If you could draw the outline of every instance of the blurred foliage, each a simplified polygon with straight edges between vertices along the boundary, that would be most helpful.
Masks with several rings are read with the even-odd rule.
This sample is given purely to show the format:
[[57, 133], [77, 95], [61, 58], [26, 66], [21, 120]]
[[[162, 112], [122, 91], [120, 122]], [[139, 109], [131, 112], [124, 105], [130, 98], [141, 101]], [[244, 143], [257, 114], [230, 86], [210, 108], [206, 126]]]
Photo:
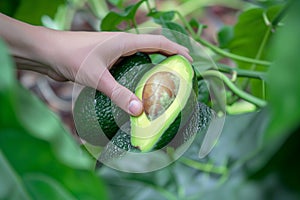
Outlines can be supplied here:
[[[274, 32], [272, 29], [277, 29], [276, 25], [274, 26], [270, 25], [272, 21], [277, 15], [281, 8], [281, 6], [275, 6], [267, 9], [259, 8], [255, 8], [244, 12], [239, 16], [237, 24], [233, 27], [233, 36], [230, 41], [226, 47], [233, 53], [239, 55], [252, 58], [265, 60], [267, 58], [268, 48], [268, 44], [271, 39]], [[261, 81], [257, 80], [251, 80], [251, 90], [254, 95], [261, 97], [263, 97], [262, 85]], [[253, 70], [258, 71], [264, 71], [266, 70], [265, 66], [261, 66], [250, 63], [239, 62], [238, 64], [239, 68]], [[245, 82], [244, 78], [240, 78], [243, 80], [239, 80], [239, 84], [242, 88], [245, 87]]]
[[[198, 159], [199, 149], [204, 136], [199, 134], [184, 156], [168, 167], [151, 173], [139, 174], [123, 173], [104, 166], [97, 170], [98, 178], [91, 170], [92, 162], [77, 146], [70, 138], [59, 122], [39, 100], [17, 84], [11, 62], [2, 44], [0, 51], [1, 68], [0, 79], [0, 189], [0, 199], [24, 199], [28, 198], [69, 199], [105, 199], [104, 184], [99, 179], [105, 181], [110, 199], [188, 199], [229, 199], [254, 199], [260, 200], [268, 199], [300, 199], [299, 174], [300, 163], [296, 156], [299, 151], [300, 143], [299, 133], [300, 110], [298, 102], [300, 102], [300, 85], [298, 76], [300, 68], [300, 60], [297, 49], [300, 45], [299, 34], [300, 2], [296, 0], [251, 0], [239, 1], [244, 5], [238, 8], [240, 12], [237, 23], [233, 26], [223, 25], [218, 33], [218, 47], [202, 39], [202, 31], [207, 25], [202, 24], [198, 18], [192, 19], [167, 6], [164, 10], [158, 10], [153, 1], [138, 1], [134, 4], [121, 0], [109, 0], [109, 5], [119, 9], [113, 11], [101, 10], [96, 1], [89, 1], [93, 12], [101, 22], [100, 29], [108, 31], [126, 31], [133, 28], [139, 33], [139, 26], [136, 22], [137, 12], [141, 10], [146, 13], [145, 17], [159, 27], [168, 28], [163, 34], [170, 39], [189, 48], [192, 56], [196, 56], [193, 45], [186, 39], [188, 35], [202, 45], [215, 62], [215, 66], [205, 58], [200, 56], [194, 64], [198, 73], [217, 68], [228, 77], [239, 90], [233, 92], [227, 88], [227, 105], [245, 113], [236, 112], [227, 114], [221, 136], [210, 154], [203, 159]], [[43, 15], [53, 17], [58, 6], [63, 4], [64, 9], [59, 9], [53, 21], [59, 29], [68, 28], [65, 21], [70, 4], [57, 0], [37, 3], [33, 5], [33, 1], [5, 1], [0, 2], [1, 12], [14, 16], [34, 24], [39, 24]], [[241, 107], [239, 93], [246, 92], [268, 102], [268, 106], [263, 108], [255, 107], [250, 101], [251, 109]], [[198, 81], [205, 93], [198, 98], [203, 102], [208, 103], [207, 86], [203, 81]], [[190, 0], [177, 0], [179, 11], [181, 3], [192, 5], [200, 5], [200, 1]], [[220, 62], [224, 57], [234, 62], [235, 66], [227, 66]], [[220, 1], [201, 1], [201, 9]], [[160, 56], [152, 55], [153, 60], [161, 60]], [[127, 23], [125, 28], [119, 25], [125, 22]], [[184, 9], [197, 9], [193, 6]], [[225, 3], [230, 7], [230, 0]], [[77, 4], [79, 9], [83, 4]], [[19, 6], [12, 6], [12, 2]], [[233, 76], [237, 77], [237, 83]]]
[[[275, 199], [300, 199], [300, 190], [296, 183], [300, 173], [296, 170], [299, 165], [298, 161], [287, 161], [294, 158], [300, 143], [287, 138], [294, 138], [296, 133], [290, 132], [299, 125], [299, 106], [295, 103], [299, 101], [299, 82], [296, 76], [299, 69], [299, 57], [292, 54], [297, 52], [296, 47], [299, 42], [296, 35], [300, 29], [296, 25], [299, 14], [295, 11], [289, 19], [284, 18], [287, 6], [285, 1], [252, 1], [251, 8], [240, 13], [237, 23], [233, 26], [225, 26], [219, 31], [218, 38], [221, 44], [219, 48], [201, 40], [201, 36], [203, 25], [196, 23], [195, 20], [188, 21], [175, 10], [169, 10], [163, 11], [150, 8], [148, 16], [157, 24], [172, 31], [162, 32], [166, 37], [189, 48], [194, 53], [191, 44], [184, 42], [182, 35], [189, 35], [194, 39], [213, 51], [216, 55], [216, 65], [224, 72], [236, 72], [238, 80], [235, 84], [246, 92], [250, 83], [250, 93], [261, 98], [268, 97], [271, 106], [245, 114], [227, 115], [221, 137], [212, 151], [206, 158], [199, 160], [198, 153], [203, 136], [199, 136], [183, 157], [167, 168], [154, 172], [143, 174], [133, 174], [118, 172], [103, 166], [98, 172], [108, 184], [112, 199], [153, 199], [153, 195], [158, 199]], [[236, 61], [237, 69], [218, 63], [219, 58], [226, 57]], [[268, 59], [275, 62], [271, 65], [261, 65], [259, 61]], [[202, 72], [212, 67], [203, 69], [203, 65], [196, 65], [196, 70]], [[238, 101], [235, 97], [229, 96], [229, 103]], [[206, 96], [200, 96], [200, 100], [208, 102]], [[174, 20], [174, 15], [178, 17], [180, 22]], [[300, 5], [295, 5], [295, 10], [300, 9]], [[295, 166], [288, 167], [288, 162]], [[224, 52], [224, 48], [231, 53]], [[174, 37], [170, 33], [175, 33]], [[289, 172], [289, 168], [294, 169]]]
[[58, 6], [63, 4], [67, 1], [63, 0], [50, 0], [52, 1], [44, 0], [2, 0], [0, 3], [0, 12], [2, 12], [15, 18], [31, 24], [37, 25], [41, 25], [41, 17], [45, 15], [49, 15], [49, 16], [53, 17], [57, 10]]
[[34, 96], [27, 90], [20, 86], [16, 79], [12, 61], [3, 42], [0, 41], [1, 74], [0, 77], [0, 108], [1, 112], [0, 127], [0, 199], [87, 199], [106, 199], [105, 187], [102, 182], [95, 175], [92, 171], [92, 162], [87, 155], [83, 153], [75, 142], [63, 127], [61, 122], [38, 98]]

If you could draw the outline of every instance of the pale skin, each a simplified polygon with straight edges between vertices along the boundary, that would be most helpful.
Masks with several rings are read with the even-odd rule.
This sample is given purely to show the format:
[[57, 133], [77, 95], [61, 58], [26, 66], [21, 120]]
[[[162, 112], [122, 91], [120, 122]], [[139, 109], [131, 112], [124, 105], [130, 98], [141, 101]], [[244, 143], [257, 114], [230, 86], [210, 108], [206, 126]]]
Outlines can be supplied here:
[[158, 52], [167, 56], [175, 54], [180, 54], [184, 56], [190, 61], [192, 61], [188, 49], [173, 42], [162, 36], [142, 34], [140, 35], [121, 32], [82, 32], [58, 31], [39, 26], [33, 26], [11, 18], [0, 13], [0, 37], [8, 44], [11, 55], [14, 57], [16, 64], [19, 69], [23, 69], [30, 70], [44, 74], [58, 81], [72, 81], [84, 85], [92, 87], [102, 92], [110, 98], [117, 105], [125, 111], [134, 116], [140, 115], [143, 110], [143, 106], [140, 100], [129, 90], [117, 82], [109, 72], [110, 67], [121, 57], [130, 55], [136, 52], [142, 52], [151, 53]]

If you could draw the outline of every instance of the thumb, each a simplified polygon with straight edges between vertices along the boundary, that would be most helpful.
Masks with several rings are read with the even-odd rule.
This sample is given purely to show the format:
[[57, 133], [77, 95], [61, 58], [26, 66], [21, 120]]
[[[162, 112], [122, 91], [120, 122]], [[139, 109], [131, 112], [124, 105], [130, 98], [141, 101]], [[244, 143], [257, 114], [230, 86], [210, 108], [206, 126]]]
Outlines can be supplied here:
[[137, 116], [141, 114], [143, 110], [143, 106], [141, 100], [140, 102], [139, 98], [134, 95], [130, 90], [123, 86], [119, 84], [109, 72], [107, 69], [106, 71], [103, 75], [99, 84], [98, 89], [99, 90], [101, 91], [111, 99], [116, 105], [129, 114], [135, 116]]

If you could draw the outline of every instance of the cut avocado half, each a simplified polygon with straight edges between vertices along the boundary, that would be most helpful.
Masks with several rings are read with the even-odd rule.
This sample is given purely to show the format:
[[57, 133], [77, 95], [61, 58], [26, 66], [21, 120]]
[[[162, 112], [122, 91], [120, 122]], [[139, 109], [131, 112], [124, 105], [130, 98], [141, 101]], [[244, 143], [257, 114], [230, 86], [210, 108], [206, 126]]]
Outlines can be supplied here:
[[144, 112], [138, 117], [130, 116], [131, 126], [131, 144], [141, 150], [141, 152], [147, 152], [152, 150], [164, 134], [172, 126], [174, 121], [180, 119], [180, 114], [187, 106], [189, 98], [193, 92], [193, 82], [195, 74], [192, 66], [183, 56], [175, 55], [166, 59], [145, 73], [137, 85], [135, 92], [136, 96], [144, 103]]

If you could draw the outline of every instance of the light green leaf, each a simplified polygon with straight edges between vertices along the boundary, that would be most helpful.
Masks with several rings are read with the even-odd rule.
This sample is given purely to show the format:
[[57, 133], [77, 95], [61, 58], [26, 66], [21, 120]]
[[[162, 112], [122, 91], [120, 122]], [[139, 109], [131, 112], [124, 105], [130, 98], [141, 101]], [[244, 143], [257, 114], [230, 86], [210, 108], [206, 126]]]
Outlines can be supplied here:
[[37, 138], [51, 142], [53, 150], [62, 162], [74, 167], [89, 169], [91, 166], [90, 160], [84, 155], [80, 156], [80, 150], [75, 142], [66, 131], [59, 120], [37, 97], [32, 95], [26, 90], [21, 87], [19, 87], [17, 91], [18, 94], [16, 103], [15, 108], [16, 115], [24, 128], [29, 131], [30, 134]]
[[162, 30], [162, 34], [166, 37], [174, 42], [175, 42], [190, 49], [192, 49], [190, 39], [189, 39], [187, 31], [180, 25], [174, 22], [168, 21], [163, 21], [162, 26], [164, 29]]
[[[1, 112], [0, 127], [0, 199], [4, 196], [4, 199], [26, 199], [28, 197], [44, 195], [51, 191], [51, 189], [40, 191], [41, 184], [30, 183], [30, 190], [22, 185], [28, 186], [24, 178], [29, 174], [36, 176], [36, 174], [52, 178], [52, 188], [54, 179], [61, 187], [61, 195], [66, 196], [67, 192], [79, 199], [106, 199], [106, 195], [104, 186], [100, 179], [90, 170], [92, 162], [87, 155], [82, 152], [69, 133], [62, 127], [62, 123], [40, 100], [18, 84], [13, 84], [13, 87], [6, 87], [4, 90], [0, 89], [0, 108]], [[8, 63], [4, 63], [5, 68], [4, 72], [13, 73], [12, 66]], [[5, 51], [1, 46], [0, 57], [6, 58]], [[14, 76], [9, 82], [16, 82]]]
[[13, 63], [11, 57], [9, 56], [7, 48], [4, 42], [3, 42], [0, 37], [0, 57], [1, 63], [0, 67], [1, 71], [0, 76], [0, 93], [12, 87], [15, 83], [15, 77], [13, 67]]
[[33, 198], [36, 199], [51, 200], [56, 199], [73, 200], [78, 199], [70, 193], [72, 192], [66, 190], [64, 186], [51, 177], [47, 176], [43, 174], [34, 173], [32, 174], [26, 174], [24, 177], [24, 182], [26, 186], [30, 192]]
[[109, 0], [110, 3], [118, 7], [118, 8], [122, 8], [124, 1], [125, 0]]
[[[254, 8], [242, 13], [239, 17], [237, 23], [234, 27], [234, 34], [233, 38], [229, 43], [227, 47], [232, 53], [246, 57], [264, 60], [268, 60], [269, 48], [269, 44], [273, 35], [272, 27], [270, 26], [270, 22], [275, 18], [281, 7], [278, 6], [269, 8], [267, 11], [261, 8]], [[250, 80], [251, 89], [251, 93], [261, 98], [263, 97], [263, 86], [261, 80]], [[267, 67], [263, 66], [248, 64], [250, 63], [237, 62], [239, 68], [246, 69], [256, 70], [261, 71], [266, 71]], [[244, 78], [238, 80], [238, 85], [244, 87], [246, 82]]]

